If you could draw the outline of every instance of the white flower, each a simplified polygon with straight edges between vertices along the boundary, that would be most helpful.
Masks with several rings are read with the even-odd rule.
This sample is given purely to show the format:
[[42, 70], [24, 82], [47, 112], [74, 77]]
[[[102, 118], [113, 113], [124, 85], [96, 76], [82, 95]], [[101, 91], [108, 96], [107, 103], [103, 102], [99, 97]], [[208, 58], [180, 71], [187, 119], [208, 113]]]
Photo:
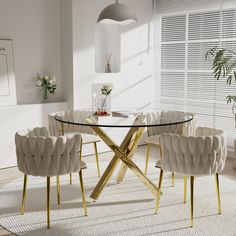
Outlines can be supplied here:
[[42, 84], [43, 83], [39, 80], [37, 80], [36, 84], [37, 86], [41, 86]]
[[49, 82], [50, 84], [54, 84], [53, 78], [52, 80], [50, 77]]
[[107, 85], [103, 85], [102, 89], [101, 87], [101, 92], [102, 94], [107, 96], [108, 95], [111, 93], [112, 89], [112, 85], [110, 84], [105, 84]]
[[47, 75], [45, 75], [44, 78], [45, 80], [49, 80], [49, 76]]
[[51, 76], [53, 77], [50, 77], [49, 82], [50, 84], [54, 84], [56, 81], [56, 80], [55, 76]]
[[55, 84], [56, 81], [56, 77], [54, 76], [52, 76], [52, 80]]

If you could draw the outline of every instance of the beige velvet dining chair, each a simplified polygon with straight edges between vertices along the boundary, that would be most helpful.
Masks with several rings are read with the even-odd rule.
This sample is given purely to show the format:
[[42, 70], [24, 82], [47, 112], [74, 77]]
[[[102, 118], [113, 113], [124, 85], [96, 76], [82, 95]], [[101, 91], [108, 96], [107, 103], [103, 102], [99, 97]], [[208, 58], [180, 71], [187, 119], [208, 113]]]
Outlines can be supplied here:
[[227, 154], [227, 150], [226, 139], [222, 130], [204, 127], [198, 127], [195, 136], [182, 136], [174, 134], [161, 134], [160, 141], [162, 152], [161, 167], [158, 188], [158, 192], [156, 200], [156, 208], [155, 213], [157, 213], [158, 208], [159, 204], [162, 182], [163, 171], [168, 171], [182, 174], [185, 176], [184, 181], [184, 202], [186, 202], [187, 182], [187, 176], [191, 177], [190, 178], [190, 202], [191, 206], [190, 215], [190, 226], [193, 227], [194, 196], [194, 180], [195, 176], [215, 175], [216, 179], [217, 192], [218, 202], [218, 213], [221, 214], [221, 205], [219, 183], [219, 173], [221, 173], [224, 168]]
[[[58, 136], [61, 135], [66, 135], [77, 134], [79, 133], [82, 137], [82, 145], [93, 145], [94, 150], [95, 154], [96, 163], [97, 167], [97, 173], [99, 178], [100, 176], [100, 171], [99, 160], [98, 156], [97, 143], [101, 141], [100, 140], [93, 130], [88, 126], [76, 125], [64, 123], [58, 122], [60, 121], [55, 120], [54, 116], [57, 115], [61, 117], [65, 120], [75, 120], [78, 122], [85, 122], [85, 119], [92, 116], [92, 112], [88, 111], [60, 111], [62, 112], [53, 113], [49, 114], [48, 119], [48, 124], [50, 135]], [[72, 175], [70, 175], [70, 184], [72, 184]], [[82, 147], [81, 151], [81, 153], [83, 149]]]
[[18, 131], [15, 136], [17, 163], [18, 169], [24, 174], [23, 197], [22, 196], [21, 214], [24, 214], [28, 175], [44, 177], [47, 179], [47, 228], [50, 229], [50, 179], [55, 176], [57, 181], [57, 196], [58, 204], [60, 204], [60, 180], [59, 176], [71, 173], [78, 172], [79, 176], [83, 202], [84, 214], [87, 215], [86, 201], [85, 199], [82, 172], [86, 167], [86, 164], [80, 160], [82, 139], [80, 134], [56, 137], [50, 136], [46, 127], [36, 128]]
[[[192, 116], [193, 120], [189, 122], [183, 124], [169, 125], [158, 126], [148, 127], [147, 130], [147, 138], [143, 141], [147, 144], [146, 161], [144, 173], [146, 176], [147, 172], [150, 152], [151, 150], [151, 146], [156, 146], [160, 148], [160, 135], [163, 133], [170, 133], [184, 135], [189, 135], [195, 132], [196, 120], [195, 114], [178, 111], [163, 111], [161, 112], [151, 112], [147, 114], [147, 124], [164, 123], [169, 121], [170, 122], [180, 121]], [[174, 186], [174, 172], [172, 172], [172, 186]], [[161, 163], [160, 158], [158, 162], [157, 161], [157, 166], [161, 168]]]

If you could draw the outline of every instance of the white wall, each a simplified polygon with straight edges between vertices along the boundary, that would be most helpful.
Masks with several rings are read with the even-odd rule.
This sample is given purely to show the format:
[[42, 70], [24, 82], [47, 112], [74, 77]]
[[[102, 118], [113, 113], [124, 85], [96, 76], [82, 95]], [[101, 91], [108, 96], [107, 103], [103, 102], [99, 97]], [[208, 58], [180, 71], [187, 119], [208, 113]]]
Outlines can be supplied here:
[[41, 102], [41, 96], [40, 89], [36, 87], [34, 78], [37, 73], [48, 73], [56, 75], [58, 85], [55, 96], [50, 97], [49, 101], [61, 101], [61, 37], [60, 18], [60, 0], [0, 0], [0, 39], [12, 39], [13, 43], [14, 57], [17, 98], [18, 104], [37, 103]]
[[72, 0], [61, 0], [61, 66], [62, 88], [62, 99], [63, 101], [67, 101], [69, 106], [69, 109], [73, 109], [73, 46], [72, 41], [73, 43], [72, 35], [73, 37], [72, 24]]
[[[0, 39], [13, 39], [13, 46], [17, 99], [18, 104], [29, 104], [31, 105], [0, 106], [0, 114], [3, 114], [0, 123], [0, 168], [2, 168], [16, 165], [14, 137], [17, 130], [27, 128], [31, 128], [37, 126], [47, 126], [47, 121], [48, 113], [68, 109], [68, 103], [59, 103], [35, 104], [36, 103], [41, 103], [42, 99], [41, 89], [35, 86], [35, 77], [37, 73], [46, 73], [55, 75], [57, 79], [57, 86], [56, 95], [48, 97], [50, 102], [65, 100], [70, 102], [69, 107], [71, 107], [73, 94], [71, 93], [72, 89], [72, 64], [73, 60], [72, 53], [72, 26], [72, 8], [70, 0], [32, 0], [0, 0]], [[66, 80], [62, 83], [62, 78], [67, 76], [71, 79]]]
[[[73, 0], [72, 4], [73, 28], [73, 77], [74, 109], [85, 108], [91, 108], [91, 97], [92, 99], [91, 88], [93, 83], [112, 83], [114, 87], [111, 94], [112, 98], [112, 109], [121, 108], [141, 108], [151, 106], [153, 102], [153, 68], [152, 15], [152, 0], [121, 0], [120, 2], [128, 5], [136, 12], [138, 19], [137, 23], [120, 28], [121, 46], [121, 73], [95, 73], [95, 35], [97, 18], [102, 9], [112, 2], [109, 0], [101, 0], [97, 1], [91, 0]], [[115, 129], [107, 131], [115, 141], [119, 143], [128, 129]], [[99, 151], [104, 151], [109, 150], [104, 144], [100, 143], [98, 147]], [[91, 152], [86, 149], [86, 154]]]
[[36, 127], [40, 127], [47, 126], [48, 114], [61, 110], [65, 110], [69, 108], [67, 108], [67, 103], [47, 103], [43, 104], [18, 105], [14, 106], [0, 106], [0, 125], [1, 123], [0, 130], [1, 130], [0, 135], [0, 169], [5, 167], [16, 166], [15, 141], [15, 135], [16, 131], [29, 128]]
[[[36, 87], [34, 78], [37, 72], [42, 73], [53, 73], [57, 78], [58, 86], [55, 97], [50, 98], [51, 101], [69, 100], [69, 108], [91, 108], [91, 83], [113, 83], [112, 102], [113, 107], [141, 107], [152, 102], [152, 44], [151, 40], [152, 0], [120, 0], [135, 10], [138, 17], [138, 23], [120, 28], [121, 34], [121, 73], [113, 74], [95, 73], [95, 33], [97, 16], [105, 6], [111, 4], [111, 0], [0, 0], [0, 38], [13, 40], [17, 96], [18, 104], [40, 103], [40, 89]], [[66, 106], [45, 104], [43, 105], [9, 106], [0, 108], [0, 112], [8, 115], [1, 123], [2, 136], [7, 142], [2, 142], [0, 157], [0, 167], [15, 165], [14, 146], [14, 132], [18, 129], [46, 124], [46, 117], [49, 112], [68, 108]], [[116, 139], [119, 143], [122, 134], [113, 129], [114, 135], [120, 134]], [[92, 149], [88, 147], [84, 154], [91, 153]]]
[[120, 28], [121, 34], [121, 73], [113, 74], [95, 73], [95, 39], [96, 21], [99, 14], [105, 6], [111, 4], [111, 0], [101, 0], [97, 1], [91, 0], [73, 0], [73, 60], [74, 69], [73, 73], [74, 81], [74, 108], [84, 108], [91, 107], [91, 87], [92, 83], [98, 83], [102, 82], [115, 84], [112, 93], [112, 107], [142, 107], [152, 102], [153, 98], [152, 90], [153, 78], [153, 54], [151, 22], [152, 20], [152, 0], [121, 0], [120, 2], [129, 5], [136, 13], [138, 18], [138, 22], [131, 25]]

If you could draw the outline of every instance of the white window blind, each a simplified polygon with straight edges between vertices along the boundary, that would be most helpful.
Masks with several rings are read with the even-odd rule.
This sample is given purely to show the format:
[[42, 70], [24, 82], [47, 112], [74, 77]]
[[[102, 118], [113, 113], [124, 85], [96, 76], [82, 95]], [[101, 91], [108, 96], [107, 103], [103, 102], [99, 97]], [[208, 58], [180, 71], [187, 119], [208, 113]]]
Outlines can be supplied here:
[[209, 0], [154, 0], [155, 17], [156, 52], [160, 66], [156, 66], [158, 72], [156, 73], [160, 88], [160, 93], [157, 98], [162, 109], [186, 110], [197, 114], [199, 125], [219, 128], [225, 130], [228, 137], [236, 137], [236, 132], [234, 118], [231, 109], [231, 104], [226, 104], [226, 95], [236, 95], [236, 81], [230, 85], [226, 85], [226, 79], [221, 78], [218, 82], [214, 79], [212, 74], [211, 63], [205, 60], [205, 55], [208, 49], [215, 47], [225, 47], [231, 49], [236, 49], [236, 1], [230, 0], [221, 1]]

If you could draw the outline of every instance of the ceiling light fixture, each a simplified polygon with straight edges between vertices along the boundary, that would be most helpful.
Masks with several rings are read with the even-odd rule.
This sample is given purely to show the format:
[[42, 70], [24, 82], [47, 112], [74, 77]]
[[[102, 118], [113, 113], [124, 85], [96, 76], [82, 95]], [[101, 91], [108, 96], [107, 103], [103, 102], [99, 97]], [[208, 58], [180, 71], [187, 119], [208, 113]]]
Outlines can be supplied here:
[[137, 17], [135, 13], [127, 6], [118, 2], [118, 0], [116, 0], [116, 3], [109, 5], [103, 9], [99, 16], [96, 23], [111, 24], [126, 25], [135, 22], [137, 22]]

